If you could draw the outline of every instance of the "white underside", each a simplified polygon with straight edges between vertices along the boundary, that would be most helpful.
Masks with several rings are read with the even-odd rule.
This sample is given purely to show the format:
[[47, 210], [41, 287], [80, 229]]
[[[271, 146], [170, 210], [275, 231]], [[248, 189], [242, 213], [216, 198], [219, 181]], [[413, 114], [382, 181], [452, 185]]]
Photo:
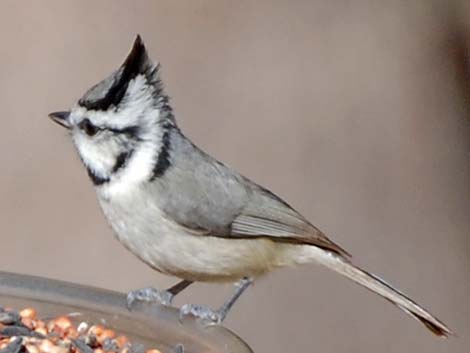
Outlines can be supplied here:
[[[246, 276], [257, 277], [277, 267], [311, 262], [315, 256], [315, 247], [281, 243], [262, 238], [250, 239], [221, 238], [193, 233], [169, 219], [156, 207], [151, 204], [137, 201], [139, 192], [132, 193], [132, 199], [138, 202], [129, 204], [124, 200], [125, 196], [113, 198], [111, 203], [107, 198], [100, 198], [100, 204], [121, 243], [133, 253], [152, 267], [161, 272], [189, 280], [206, 281], [231, 281]], [[138, 209], [132, 206], [137, 204], [145, 207]]]

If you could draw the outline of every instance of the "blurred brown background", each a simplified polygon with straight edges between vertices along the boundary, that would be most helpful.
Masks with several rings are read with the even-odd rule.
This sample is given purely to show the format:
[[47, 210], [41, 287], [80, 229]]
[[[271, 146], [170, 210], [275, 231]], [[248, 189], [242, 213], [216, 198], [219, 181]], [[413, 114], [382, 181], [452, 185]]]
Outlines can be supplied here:
[[[0, 96], [2, 137], [0, 141], [0, 218], [2, 247], [0, 269], [61, 279], [123, 291], [151, 285], [163, 288], [176, 281], [155, 273], [127, 252], [114, 238], [99, 209], [93, 189], [65, 132], [47, 120], [47, 112], [67, 108], [89, 87], [120, 65], [137, 33], [141, 33], [153, 57], [162, 63], [163, 75], [181, 127], [201, 147], [282, 196], [351, 253], [363, 265], [388, 280], [430, 309], [458, 332], [460, 338], [444, 341], [431, 336], [425, 329], [386, 302], [334, 274], [314, 266], [279, 271], [260, 281], [243, 296], [225, 323], [244, 338], [256, 352], [470, 352], [470, 181], [469, 70], [470, 6], [466, 1], [294, 1], [290, 2], [204, 1], [1, 1], [0, 6]], [[181, 296], [176, 303], [195, 302], [218, 306], [232, 290], [231, 286], [197, 284]]]

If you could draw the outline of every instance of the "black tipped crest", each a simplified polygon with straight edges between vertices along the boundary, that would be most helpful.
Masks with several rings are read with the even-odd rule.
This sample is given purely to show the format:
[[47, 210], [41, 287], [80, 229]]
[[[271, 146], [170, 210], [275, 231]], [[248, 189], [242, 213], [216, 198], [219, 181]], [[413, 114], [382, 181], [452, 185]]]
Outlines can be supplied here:
[[77, 104], [90, 110], [107, 110], [111, 107], [117, 107], [121, 101], [125, 94], [130, 81], [140, 74], [145, 75], [148, 79], [150, 75], [155, 74], [155, 69], [149, 58], [145, 47], [140, 35], [137, 35], [131, 50], [121, 67], [107, 78], [90, 89]]

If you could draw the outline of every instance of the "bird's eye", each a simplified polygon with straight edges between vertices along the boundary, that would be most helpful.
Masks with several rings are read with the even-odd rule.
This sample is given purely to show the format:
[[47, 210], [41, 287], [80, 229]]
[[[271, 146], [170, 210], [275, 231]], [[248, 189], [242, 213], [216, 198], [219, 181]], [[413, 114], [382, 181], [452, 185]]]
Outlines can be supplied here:
[[91, 122], [88, 118], [86, 118], [80, 122], [78, 126], [79, 128], [89, 136], [93, 136], [97, 133], [99, 129], [94, 125]]

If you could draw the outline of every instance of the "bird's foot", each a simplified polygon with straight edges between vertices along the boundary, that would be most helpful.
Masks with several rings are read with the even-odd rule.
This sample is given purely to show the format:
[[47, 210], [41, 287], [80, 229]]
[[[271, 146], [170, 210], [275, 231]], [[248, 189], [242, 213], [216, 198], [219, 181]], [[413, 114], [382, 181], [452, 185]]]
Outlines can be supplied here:
[[148, 287], [150, 288], [145, 288], [132, 291], [127, 294], [127, 306], [130, 311], [135, 302], [159, 303], [159, 304], [167, 306], [171, 306], [174, 294], [168, 291], [169, 290], [160, 291], [154, 288]]
[[186, 316], [190, 315], [198, 319], [206, 324], [220, 324], [224, 319], [226, 314], [220, 310], [214, 310], [206, 306], [195, 304], [186, 304], [180, 307], [179, 318], [181, 322]]

